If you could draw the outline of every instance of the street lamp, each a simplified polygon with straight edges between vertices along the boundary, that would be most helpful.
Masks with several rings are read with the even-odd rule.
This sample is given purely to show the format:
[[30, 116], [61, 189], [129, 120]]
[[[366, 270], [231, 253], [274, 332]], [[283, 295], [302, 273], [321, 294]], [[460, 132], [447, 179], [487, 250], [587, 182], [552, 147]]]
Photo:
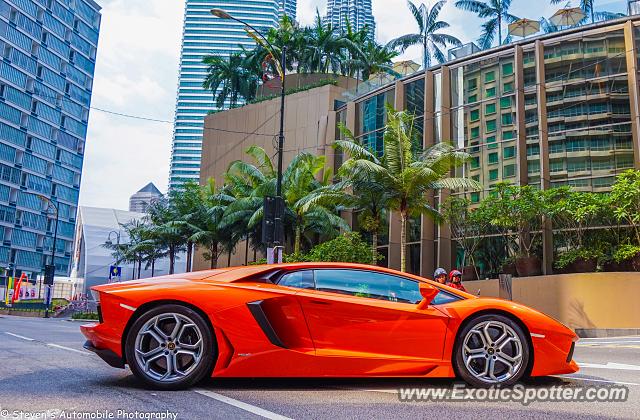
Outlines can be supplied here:
[[[284, 44], [281, 49], [281, 56], [279, 62], [275, 59], [275, 48], [263, 34], [254, 27], [248, 23], [231, 15], [222, 9], [213, 9], [209, 12], [218, 18], [236, 21], [250, 30], [246, 31], [251, 35], [252, 33], [261, 38], [268, 46], [276, 64], [281, 77], [280, 108], [280, 123], [278, 141], [278, 154], [277, 173], [276, 196], [276, 202], [282, 202], [283, 155], [285, 138], [284, 134], [285, 89], [286, 71], [286, 47]], [[283, 244], [280, 229], [284, 215], [284, 206], [276, 204], [275, 208], [274, 223], [274, 238], [273, 245], [280, 250]]]
[[49, 294], [45, 294], [45, 318], [49, 318], [49, 304], [51, 296], [53, 292], [53, 279], [55, 275], [55, 255], [57, 239], [59, 216], [59, 210], [57, 204], [52, 200], [44, 195], [36, 193], [29, 193], [37, 196], [41, 200], [47, 204], [47, 212], [53, 207], [55, 216], [54, 232], [52, 248], [50, 258], [50, 267], [45, 266], [45, 280], [47, 280], [47, 274], [52, 273], [52, 285], [46, 285]]
[[[107, 239], [107, 244], [113, 244], [113, 240], [111, 238], [113, 234], [115, 234], [116, 242], [116, 247], [115, 254], [116, 258], [114, 264], [114, 266], [118, 266], [120, 262], [120, 242], [121, 236], [120, 231], [113, 230], [109, 232]], [[111, 278], [112, 274], [110, 269], [109, 280], [111, 283]]]

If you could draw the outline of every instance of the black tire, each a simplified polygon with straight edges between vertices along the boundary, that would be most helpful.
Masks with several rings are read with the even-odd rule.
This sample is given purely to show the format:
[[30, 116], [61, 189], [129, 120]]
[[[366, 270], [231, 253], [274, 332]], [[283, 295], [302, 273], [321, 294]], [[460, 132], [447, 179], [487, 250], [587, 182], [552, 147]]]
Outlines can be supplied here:
[[[527, 370], [530, 358], [530, 348], [525, 333], [518, 323], [503, 315], [497, 314], [486, 314], [473, 319], [464, 326], [458, 333], [453, 355], [454, 369], [458, 377], [474, 387], [511, 386], [523, 378]], [[496, 381], [490, 379], [486, 380], [473, 374], [469, 367], [465, 364], [464, 359], [467, 352], [463, 350], [466, 336], [475, 328], [482, 328], [487, 321], [495, 322], [488, 330], [492, 339], [498, 338], [491, 334], [499, 330], [498, 325], [506, 325], [511, 331], [517, 335], [520, 345], [521, 360], [517, 367], [512, 369], [513, 373], [509, 373], [507, 364], [502, 361], [500, 353], [512, 359], [517, 352], [518, 344], [512, 340], [501, 349], [494, 349], [492, 342], [479, 356], [470, 363], [472, 369], [485, 370], [483, 363], [489, 363], [488, 359], [493, 358], [496, 370], [500, 373], [506, 369], [504, 380]], [[471, 343], [475, 340], [481, 339], [481, 337], [472, 337], [478, 333], [472, 333], [470, 337]], [[493, 377], [500, 378], [497, 374]]]
[[[133, 374], [149, 388], [160, 390], [177, 390], [187, 388], [197, 383], [211, 374], [217, 355], [217, 346], [210, 327], [200, 314], [185, 306], [174, 304], [166, 304], [149, 310], [136, 319], [129, 331], [126, 338], [125, 349], [126, 360]], [[187, 374], [177, 379], [169, 380], [159, 380], [153, 376], [153, 372], [147, 373], [136, 357], [136, 340], [141, 330], [147, 322], [158, 316], [166, 315], [169, 314], [177, 314], [191, 321], [197, 328], [202, 340], [202, 347], [198, 353], [200, 357], [196, 363], [196, 358], [191, 358], [191, 362], [187, 361], [188, 365]], [[166, 351], [170, 346], [163, 344], [161, 353], [168, 355], [171, 351]], [[168, 371], [167, 366], [168, 360], [165, 360], [165, 370]], [[174, 360], [178, 360], [178, 356], [174, 356]], [[186, 358], [182, 354], [182, 359]], [[187, 332], [193, 335], [193, 332]]]

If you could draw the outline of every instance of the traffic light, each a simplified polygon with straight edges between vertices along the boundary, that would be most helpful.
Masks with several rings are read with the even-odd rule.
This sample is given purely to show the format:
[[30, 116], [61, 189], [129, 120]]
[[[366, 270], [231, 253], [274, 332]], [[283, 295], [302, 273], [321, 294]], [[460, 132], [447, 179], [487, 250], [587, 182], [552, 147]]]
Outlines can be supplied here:
[[54, 285], [55, 267], [54, 265], [47, 265], [45, 266], [44, 277], [44, 284], [47, 285]]
[[267, 245], [278, 244], [282, 245], [284, 241], [284, 230], [283, 221], [285, 209], [284, 204], [284, 200], [280, 197], [265, 197], [263, 203], [262, 239], [262, 242]]

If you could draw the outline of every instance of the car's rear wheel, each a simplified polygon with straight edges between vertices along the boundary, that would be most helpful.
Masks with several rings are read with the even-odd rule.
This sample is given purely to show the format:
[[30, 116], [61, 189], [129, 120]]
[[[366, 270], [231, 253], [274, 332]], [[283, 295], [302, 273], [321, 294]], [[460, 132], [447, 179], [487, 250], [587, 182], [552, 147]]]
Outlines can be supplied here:
[[454, 351], [454, 360], [457, 373], [464, 381], [474, 386], [487, 387], [494, 385], [512, 385], [522, 378], [526, 371], [530, 355], [529, 345], [523, 330], [519, 325], [510, 318], [497, 314], [488, 314], [477, 317], [466, 324], [458, 334], [456, 347]]
[[181, 389], [191, 386], [202, 379], [211, 372], [217, 351], [209, 326], [202, 316], [192, 309], [179, 305], [169, 304], [154, 308], [141, 315], [133, 324], [128, 333], [125, 346], [126, 359], [134, 375], [152, 388], [166, 390]]

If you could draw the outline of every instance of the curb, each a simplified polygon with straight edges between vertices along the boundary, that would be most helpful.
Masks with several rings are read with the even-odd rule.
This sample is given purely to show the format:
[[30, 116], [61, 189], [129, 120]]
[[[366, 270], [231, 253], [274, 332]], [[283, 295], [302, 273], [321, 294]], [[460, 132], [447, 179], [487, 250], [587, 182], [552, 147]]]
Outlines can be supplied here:
[[640, 328], [620, 328], [618, 329], [575, 329], [576, 334], [581, 338], [601, 338], [612, 337], [635, 336], [640, 335]]
[[79, 322], [88, 323], [97, 322], [97, 320], [83, 319], [74, 319], [69, 318], [65, 319], [60, 319], [61, 321], [74, 322]]

